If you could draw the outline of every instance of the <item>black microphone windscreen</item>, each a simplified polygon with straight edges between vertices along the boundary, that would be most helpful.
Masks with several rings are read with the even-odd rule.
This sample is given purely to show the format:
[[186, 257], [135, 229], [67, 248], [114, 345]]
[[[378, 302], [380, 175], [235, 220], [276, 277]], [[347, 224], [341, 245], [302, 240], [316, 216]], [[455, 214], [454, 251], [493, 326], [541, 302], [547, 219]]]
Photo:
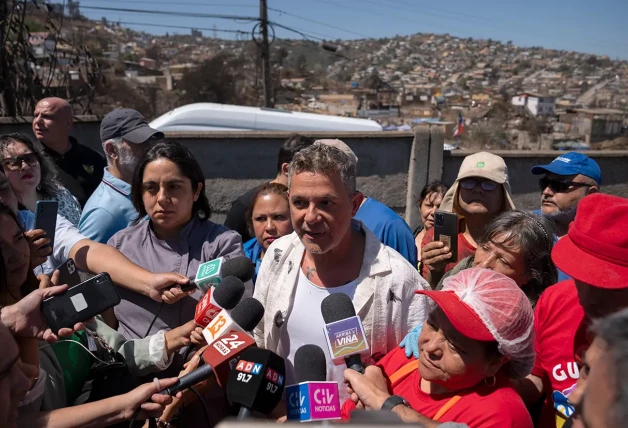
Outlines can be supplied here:
[[223, 278], [221, 282], [214, 288], [212, 296], [215, 301], [221, 308], [231, 310], [240, 302], [245, 291], [244, 283], [236, 277], [232, 276], [228, 276]]
[[338, 321], [355, 316], [356, 316], [355, 309], [351, 300], [346, 294], [340, 293], [332, 294], [323, 299], [321, 305], [321, 313], [326, 324], [332, 323]]
[[297, 349], [294, 358], [294, 368], [297, 383], [308, 382], [322, 382], [327, 380], [327, 370], [326, 357], [324, 352], [319, 346], [311, 344], [306, 344]]
[[252, 331], [261, 320], [264, 314], [264, 307], [259, 301], [251, 297], [242, 300], [232, 309], [230, 316], [244, 331]]
[[254, 277], [255, 273], [255, 266], [251, 260], [245, 256], [238, 256], [224, 261], [222, 267], [222, 274], [223, 278], [229, 276], [234, 276], [245, 282], [250, 280]]
[[284, 391], [285, 365], [284, 359], [271, 351], [259, 348], [248, 348], [242, 353], [238, 362], [229, 374], [226, 390], [227, 399], [233, 404], [238, 404], [249, 410], [266, 414], [272, 412], [281, 400]]

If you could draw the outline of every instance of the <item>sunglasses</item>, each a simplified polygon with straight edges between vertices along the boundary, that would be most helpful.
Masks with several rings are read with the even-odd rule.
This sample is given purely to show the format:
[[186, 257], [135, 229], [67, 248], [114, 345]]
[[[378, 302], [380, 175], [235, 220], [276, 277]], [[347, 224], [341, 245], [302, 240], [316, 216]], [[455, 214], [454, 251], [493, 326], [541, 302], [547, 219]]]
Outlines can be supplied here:
[[568, 181], [568, 180], [555, 179], [551, 179], [544, 177], [539, 180], [539, 184], [542, 191], [549, 187], [554, 193], [565, 193], [571, 190], [572, 187], [591, 187], [590, 184]]
[[498, 184], [492, 181], [488, 180], [484, 180], [473, 178], [465, 178], [460, 181], [460, 185], [462, 189], [469, 190], [473, 190], [479, 182], [483, 191], [493, 191], [497, 189]]
[[4, 159], [2, 164], [8, 169], [14, 171], [20, 170], [24, 162], [30, 166], [35, 166], [39, 164], [39, 160], [36, 153], [28, 153], [21, 155], [12, 157]]

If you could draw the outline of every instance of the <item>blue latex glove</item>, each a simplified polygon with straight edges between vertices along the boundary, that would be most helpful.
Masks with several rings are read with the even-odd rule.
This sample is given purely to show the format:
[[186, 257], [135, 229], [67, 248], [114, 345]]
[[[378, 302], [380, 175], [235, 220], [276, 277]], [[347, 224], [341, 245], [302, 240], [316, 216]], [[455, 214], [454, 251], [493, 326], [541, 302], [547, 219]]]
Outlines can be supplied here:
[[400, 344], [400, 348], [405, 348], [405, 355], [409, 358], [413, 355], [415, 359], [419, 359], [419, 355], [418, 340], [423, 324], [421, 323], [407, 334]]

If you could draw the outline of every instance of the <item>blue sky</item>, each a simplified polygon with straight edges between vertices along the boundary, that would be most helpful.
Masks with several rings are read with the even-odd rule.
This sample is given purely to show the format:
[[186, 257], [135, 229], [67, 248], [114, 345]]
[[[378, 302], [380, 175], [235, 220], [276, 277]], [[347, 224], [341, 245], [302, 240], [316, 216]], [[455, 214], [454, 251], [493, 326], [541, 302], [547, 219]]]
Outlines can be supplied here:
[[[444, 2], [417, 0], [268, 0], [270, 20], [301, 31], [315, 37], [327, 39], [373, 37], [385, 37], [418, 33], [447, 33], [462, 37], [489, 38], [505, 42], [509, 40], [519, 46], [538, 46], [598, 54], [628, 60], [628, 0], [451, 0]], [[94, 20], [104, 16], [113, 21], [153, 24], [159, 26], [127, 25], [132, 28], [158, 34], [189, 33], [189, 29], [180, 29], [160, 27], [164, 25], [238, 30], [250, 33], [254, 23], [194, 16], [188, 17], [91, 10], [85, 8], [89, 6], [182, 12], [194, 14], [219, 14], [255, 17], [259, 15], [259, 0], [80, 0], [81, 12]], [[277, 38], [301, 38], [298, 34], [276, 27]], [[236, 34], [218, 32], [219, 37], [236, 38]], [[202, 31], [206, 35], [211, 35], [211, 31]], [[288, 13], [277, 12], [274, 8]]]

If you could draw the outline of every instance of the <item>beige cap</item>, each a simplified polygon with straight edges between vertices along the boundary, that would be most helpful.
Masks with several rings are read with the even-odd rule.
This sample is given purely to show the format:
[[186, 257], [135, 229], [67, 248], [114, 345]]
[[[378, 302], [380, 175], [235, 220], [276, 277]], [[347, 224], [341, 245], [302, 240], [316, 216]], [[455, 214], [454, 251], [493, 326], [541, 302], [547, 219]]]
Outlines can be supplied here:
[[314, 144], [318, 143], [335, 147], [339, 149], [349, 156], [350, 159], [357, 169], [358, 159], [356, 155], [348, 145], [342, 141], [338, 139], [321, 139], [315, 141]]
[[440, 207], [441, 210], [454, 212], [458, 193], [458, 185], [460, 180], [469, 177], [479, 177], [488, 179], [502, 185], [504, 193], [505, 206], [505, 210], [514, 210], [515, 206], [510, 193], [510, 187], [508, 177], [507, 167], [503, 158], [494, 154], [487, 152], [478, 152], [464, 158], [455, 182], [446, 193]]

